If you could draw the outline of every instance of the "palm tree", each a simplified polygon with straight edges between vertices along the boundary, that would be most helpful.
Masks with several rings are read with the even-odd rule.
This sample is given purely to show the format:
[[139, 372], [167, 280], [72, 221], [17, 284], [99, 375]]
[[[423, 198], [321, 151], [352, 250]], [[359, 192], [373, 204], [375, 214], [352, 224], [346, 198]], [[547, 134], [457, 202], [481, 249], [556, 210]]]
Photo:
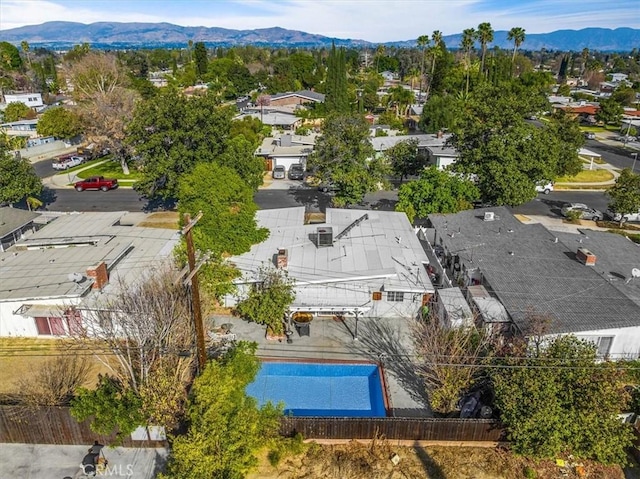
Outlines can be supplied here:
[[469, 85], [469, 81], [470, 73], [469, 75], [470, 54], [473, 49], [475, 41], [476, 35], [474, 28], [470, 28], [463, 30], [462, 34], [461, 43], [461, 47], [464, 52], [465, 57], [466, 75], [466, 94], [468, 97]]
[[476, 34], [476, 38], [480, 43], [482, 50], [481, 64], [480, 73], [484, 75], [484, 71], [485, 57], [487, 48], [487, 44], [493, 41], [494, 37], [494, 31], [491, 26], [490, 22], [484, 22], [479, 24]]
[[588, 48], [583, 48], [581, 55], [582, 59], [582, 71], [581, 73], [583, 76], [586, 69], [586, 63], [589, 57], [590, 53]]
[[432, 38], [433, 46], [430, 50], [432, 55], [431, 72], [429, 82], [427, 88], [427, 98], [429, 94], [434, 75], [436, 60], [436, 58], [439, 54], [441, 50], [442, 34], [439, 30], [433, 31]]
[[379, 73], [379, 60], [385, 53], [385, 46], [380, 44], [376, 47], [375, 58], [376, 56], [376, 72]]
[[422, 35], [417, 38], [417, 43], [418, 47], [422, 49], [422, 54], [420, 74], [420, 100], [422, 100], [423, 83], [424, 73], [424, 68], [425, 56], [426, 48], [429, 46], [430, 40], [428, 35]]
[[507, 39], [514, 42], [514, 48], [512, 58], [512, 64], [514, 62], [517, 50], [522, 43], [524, 42], [525, 38], [525, 29], [520, 27], [514, 27], [509, 30], [508, 34]]

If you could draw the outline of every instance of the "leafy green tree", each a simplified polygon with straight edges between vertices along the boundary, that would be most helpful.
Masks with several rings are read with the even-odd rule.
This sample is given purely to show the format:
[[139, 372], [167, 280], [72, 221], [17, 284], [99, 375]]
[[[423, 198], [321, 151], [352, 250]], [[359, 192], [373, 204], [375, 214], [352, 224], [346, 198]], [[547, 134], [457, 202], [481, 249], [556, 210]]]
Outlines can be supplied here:
[[463, 115], [464, 102], [460, 97], [449, 94], [450, 95], [432, 95], [425, 104], [419, 122], [419, 128], [426, 133], [435, 133], [439, 131], [448, 131], [453, 132], [458, 130], [461, 126]]
[[260, 367], [259, 360], [255, 357], [256, 345], [242, 342], [219, 361], [210, 361], [202, 375], [195, 380], [191, 393], [188, 432], [174, 439], [166, 473], [159, 476], [163, 479], [197, 479], [208, 478], [241, 479], [257, 464], [256, 452], [268, 441], [276, 439], [283, 410], [269, 403], [259, 408], [257, 401], [245, 393], [247, 385], [253, 381]]
[[315, 152], [308, 158], [309, 166], [316, 169], [319, 177], [324, 181], [333, 182], [338, 188], [334, 201], [337, 207], [360, 202], [366, 193], [379, 189], [380, 185], [385, 183], [384, 176], [387, 172], [388, 168], [385, 161], [380, 158], [374, 158], [374, 150], [369, 138], [369, 126], [365, 119], [361, 116], [334, 115], [327, 118], [324, 124], [322, 136], [317, 140]]
[[71, 414], [77, 421], [82, 422], [91, 418], [90, 429], [96, 433], [108, 436], [117, 431], [117, 439], [121, 441], [133, 432], [137, 427], [145, 424], [145, 419], [142, 414], [142, 402], [139, 396], [131, 389], [127, 387], [117, 378], [107, 375], [99, 375], [97, 387], [95, 389], [79, 388], [71, 404]]
[[293, 290], [293, 282], [288, 276], [286, 271], [268, 267], [260, 268], [255, 283], [251, 285], [247, 295], [238, 302], [236, 309], [241, 316], [253, 322], [266, 325], [271, 332], [276, 335], [284, 333], [284, 316], [289, 306], [295, 298], [295, 294]]
[[265, 168], [264, 161], [262, 158], [255, 155], [255, 146], [242, 135], [240, 135], [228, 140], [226, 150], [216, 159], [216, 163], [234, 170], [240, 177], [252, 190], [256, 191], [260, 185], [262, 185]]
[[640, 175], [633, 173], [630, 168], [625, 168], [616, 180], [615, 185], [608, 189], [606, 193], [611, 200], [609, 203], [609, 209], [614, 212], [618, 213], [622, 215], [619, 221], [621, 226], [624, 222], [624, 215], [640, 211]]
[[637, 103], [636, 98], [636, 91], [631, 87], [624, 85], [620, 85], [614, 91], [611, 96], [614, 100], [624, 106], [630, 107], [634, 107]]
[[614, 363], [597, 361], [597, 347], [592, 343], [578, 339], [574, 336], [560, 336], [551, 340], [547, 347], [531, 350], [525, 359], [504, 358], [504, 368], [494, 368], [492, 375], [497, 406], [500, 412], [500, 419], [505, 426], [512, 449], [518, 454], [537, 459], [551, 459], [569, 451], [576, 458], [593, 459], [606, 464], [612, 463], [623, 464], [627, 461], [626, 449], [630, 447], [633, 436], [630, 425], [622, 423], [617, 416], [624, 409], [628, 399], [623, 383], [624, 371]]
[[182, 175], [190, 173], [198, 162], [212, 163], [225, 150], [231, 122], [232, 112], [231, 108], [221, 107], [215, 95], [209, 94], [187, 98], [174, 88], [165, 88], [152, 100], [139, 103], [128, 131], [128, 141], [140, 157], [142, 178], [136, 185], [137, 190], [150, 197], [176, 198], [178, 181]]
[[12, 44], [3, 40], [0, 44], [0, 66], [4, 69], [10, 71], [16, 71], [22, 69], [22, 60], [18, 48]]
[[612, 98], [605, 98], [600, 101], [599, 104], [600, 107], [595, 116], [597, 120], [602, 122], [606, 124], [619, 124], [621, 120], [624, 110], [623, 106], [614, 99]]
[[257, 207], [253, 200], [253, 190], [230, 168], [213, 163], [199, 162], [191, 171], [182, 175], [179, 179], [177, 194], [180, 213], [189, 213], [193, 215], [199, 211], [203, 211], [203, 216], [194, 229], [194, 241], [197, 249], [211, 252], [217, 259], [224, 254], [237, 255], [247, 252], [253, 244], [263, 241], [267, 236], [267, 230], [257, 227], [255, 216]]
[[231, 124], [229, 133], [229, 137], [233, 138], [242, 134], [256, 149], [259, 146], [263, 138], [271, 133], [271, 129], [269, 126], [265, 126], [259, 119], [250, 116], [246, 116], [239, 120], [234, 120]]
[[11, 156], [4, 146], [0, 145], [0, 203], [7, 203], [12, 205], [30, 197], [36, 197], [41, 194], [43, 187], [41, 179], [37, 175], [32, 164], [26, 159], [21, 159]]
[[14, 122], [25, 119], [31, 118], [35, 118], [35, 114], [32, 109], [25, 104], [21, 102], [10, 102], [6, 107], [3, 113], [3, 117], [5, 122]]
[[199, 78], [202, 78], [207, 72], [208, 64], [208, 60], [206, 47], [203, 42], [196, 42], [194, 49], [195, 62], [196, 66], [196, 73]]
[[391, 166], [392, 170], [396, 176], [400, 176], [401, 180], [408, 176], [419, 174], [425, 166], [425, 158], [418, 153], [418, 140], [414, 139], [399, 142], [385, 151], [385, 155]]
[[431, 213], [453, 213], [472, 208], [472, 202], [478, 199], [480, 193], [473, 182], [439, 169], [432, 165], [421, 173], [420, 179], [409, 182], [401, 186], [398, 195], [398, 202], [395, 210], [405, 212], [410, 222], [413, 222], [415, 218], [424, 218]]
[[[553, 180], [559, 175], [575, 171], [574, 151], [575, 144], [567, 142], [563, 129], [554, 125], [538, 128], [525, 122], [523, 118], [532, 111], [542, 111], [547, 109], [546, 98], [543, 91], [522, 85], [517, 79], [497, 86], [484, 84], [476, 88], [468, 101], [462, 121], [464, 127], [454, 134], [452, 142], [459, 152], [459, 157], [453, 167], [455, 171], [467, 175], [475, 175], [482, 199], [500, 205], [519, 205], [536, 197], [535, 185], [539, 182]], [[567, 154], [572, 154], [568, 161], [563, 156]]]
[[327, 63], [327, 76], [325, 88], [326, 96], [325, 102], [327, 111], [335, 113], [343, 113], [348, 112], [350, 108], [347, 90], [347, 79], [345, 55], [344, 48], [336, 49], [335, 44], [332, 44]]
[[45, 111], [42, 115], [37, 124], [37, 133], [43, 136], [52, 136], [63, 139], [70, 139], [82, 133], [83, 126], [79, 116], [75, 112], [63, 107], [55, 107]]

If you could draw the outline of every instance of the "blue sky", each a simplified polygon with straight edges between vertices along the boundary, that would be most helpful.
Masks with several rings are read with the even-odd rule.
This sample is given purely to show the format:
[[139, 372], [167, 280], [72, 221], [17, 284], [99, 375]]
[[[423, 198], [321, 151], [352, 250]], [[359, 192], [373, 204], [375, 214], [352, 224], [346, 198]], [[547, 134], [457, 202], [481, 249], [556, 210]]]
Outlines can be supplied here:
[[507, 30], [514, 26], [523, 27], [529, 33], [542, 33], [562, 29], [578, 29], [588, 27], [625, 27], [640, 28], [640, 0], [510, 0], [163, 0], [0, 0], [0, 30], [52, 21], [74, 21], [84, 23], [104, 21], [131, 22], [165, 22], [188, 26], [214, 26], [233, 29], [266, 28], [276, 26], [334, 37], [360, 39], [376, 42], [413, 39], [440, 29], [445, 35], [456, 33], [485, 21], [490, 22], [495, 30]]

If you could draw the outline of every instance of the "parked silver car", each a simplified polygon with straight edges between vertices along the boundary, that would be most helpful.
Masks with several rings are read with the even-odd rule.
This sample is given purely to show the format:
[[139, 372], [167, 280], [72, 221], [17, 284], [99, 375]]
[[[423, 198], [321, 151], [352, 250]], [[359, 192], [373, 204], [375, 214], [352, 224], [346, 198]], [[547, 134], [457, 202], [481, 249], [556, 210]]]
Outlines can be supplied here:
[[580, 219], [583, 219], [597, 221], [602, 220], [604, 217], [603, 213], [598, 210], [591, 208], [584, 204], [580, 203], [568, 203], [563, 206], [561, 210], [562, 215], [566, 217], [570, 212], [575, 211], [580, 212]]
[[627, 213], [623, 215], [620, 213], [614, 212], [610, 210], [607, 210], [607, 216], [616, 221], [621, 222], [619, 221], [626, 222], [640, 222], [640, 209], [636, 212], [631, 213]]
[[272, 177], [275, 179], [284, 179], [286, 176], [286, 170], [284, 166], [282, 165], [278, 165], [273, 168]]

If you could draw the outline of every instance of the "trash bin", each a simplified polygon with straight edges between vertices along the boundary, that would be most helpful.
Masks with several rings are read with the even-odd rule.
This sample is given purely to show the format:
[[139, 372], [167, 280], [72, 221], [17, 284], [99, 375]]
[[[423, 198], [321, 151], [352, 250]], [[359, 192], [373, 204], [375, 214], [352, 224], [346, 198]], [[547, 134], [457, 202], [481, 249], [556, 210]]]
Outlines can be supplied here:
[[299, 336], [310, 336], [310, 323], [314, 316], [310, 313], [298, 312], [293, 315], [292, 319], [297, 331], [298, 331]]
[[306, 322], [308, 323], [296, 323], [296, 328], [298, 332], [299, 336], [310, 336], [310, 323]]

